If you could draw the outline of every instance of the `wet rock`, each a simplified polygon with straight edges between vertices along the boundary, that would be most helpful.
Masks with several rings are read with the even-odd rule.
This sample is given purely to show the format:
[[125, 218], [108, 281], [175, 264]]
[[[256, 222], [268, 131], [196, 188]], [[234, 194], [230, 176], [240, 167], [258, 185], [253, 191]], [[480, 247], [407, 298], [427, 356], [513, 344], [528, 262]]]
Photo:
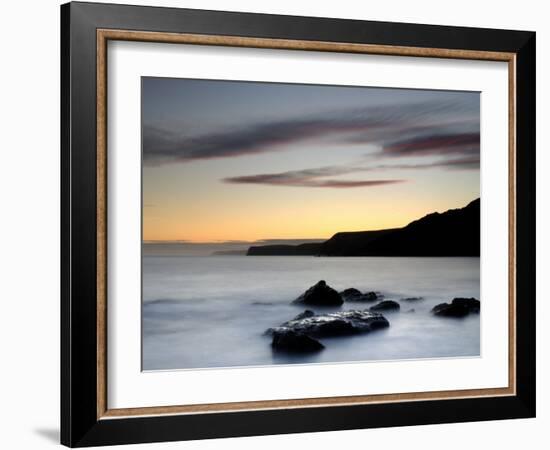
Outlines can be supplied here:
[[480, 309], [480, 301], [474, 298], [454, 298], [451, 303], [442, 303], [435, 306], [431, 311], [435, 315], [445, 317], [454, 317], [458, 318], [467, 316], [471, 313], [479, 313]]
[[424, 298], [422, 297], [408, 297], [404, 298], [401, 298], [401, 301], [410, 302], [415, 302], [424, 300]]
[[265, 333], [269, 335], [281, 335], [291, 331], [313, 337], [323, 337], [351, 335], [361, 333], [366, 333], [376, 329], [388, 327], [389, 323], [383, 315], [367, 311], [353, 310], [317, 315], [311, 315], [311, 311], [306, 310], [293, 319], [282, 324], [278, 327], [270, 328]]
[[475, 313], [479, 313], [480, 311], [480, 301], [474, 298], [454, 298], [451, 305], [455, 305], [465, 307], [471, 312]]
[[379, 295], [375, 292], [369, 292], [363, 293], [357, 289], [353, 288], [348, 288], [341, 292], [340, 293], [341, 297], [347, 302], [368, 302], [375, 301], [379, 299]]
[[347, 300], [351, 298], [357, 297], [362, 295], [361, 291], [357, 290], [359, 289], [352, 288], [348, 288], [341, 292], [340, 293], [340, 294], [344, 300]]
[[285, 330], [283, 331], [277, 331], [273, 333], [272, 347], [276, 350], [283, 351], [302, 353], [316, 352], [325, 349], [324, 345], [315, 339], [307, 335], [291, 330]]
[[343, 302], [341, 295], [335, 290], [326, 284], [326, 283], [323, 279], [309, 289], [292, 302], [309, 305], [324, 306], [340, 306]]
[[313, 311], [309, 310], [305, 310], [305, 311], [299, 314], [293, 319], [291, 320], [295, 321], [311, 317], [315, 315], [315, 314]]
[[372, 311], [393, 311], [400, 310], [400, 305], [396, 301], [390, 300], [384, 300], [369, 308], [371, 312]]

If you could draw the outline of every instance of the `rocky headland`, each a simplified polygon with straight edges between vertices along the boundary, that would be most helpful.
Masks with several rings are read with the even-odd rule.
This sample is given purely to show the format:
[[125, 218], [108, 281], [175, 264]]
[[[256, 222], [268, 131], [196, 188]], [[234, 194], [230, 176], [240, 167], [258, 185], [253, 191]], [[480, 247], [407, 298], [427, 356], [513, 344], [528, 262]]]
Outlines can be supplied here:
[[325, 242], [294, 245], [283, 245], [251, 246], [247, 252], [247, 256], [272, 256], [277, 255], [296, 256], [300, 255], [321, 256], [431, 256], [470, 256], [475, 257], [480, 255], [480, 199], [478, 198], [462, 208], [451, 209], [442, 213], [434, 212], [410, 223], [402, 228], [368, 231], [341, 232], [337, 233]]

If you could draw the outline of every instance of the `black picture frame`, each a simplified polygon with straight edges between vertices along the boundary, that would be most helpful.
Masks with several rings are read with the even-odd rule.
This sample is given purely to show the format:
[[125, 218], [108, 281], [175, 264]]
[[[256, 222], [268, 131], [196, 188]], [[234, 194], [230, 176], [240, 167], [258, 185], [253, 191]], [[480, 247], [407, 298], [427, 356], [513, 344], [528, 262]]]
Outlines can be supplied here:
[[[61, 358], [61, 443], [71, 447], [324, 431], [380, 427], [535, 417], [535, 131], [535, 32], [303, 17], [73, 2], [61, 6]], [[327, 406], [301, 408], [131, 417], [111, 419], [98, 417], [98, 399], [97, 266], [97, 139], [96, 135], [97, 111], [96, 57], [98, 29], [130, 30], [328, 42], [514, 53], [516, 57], [516, 125], [515, 129], [516, 167], [515, 187], [516, 191], [516, 394], [510, 396]]]

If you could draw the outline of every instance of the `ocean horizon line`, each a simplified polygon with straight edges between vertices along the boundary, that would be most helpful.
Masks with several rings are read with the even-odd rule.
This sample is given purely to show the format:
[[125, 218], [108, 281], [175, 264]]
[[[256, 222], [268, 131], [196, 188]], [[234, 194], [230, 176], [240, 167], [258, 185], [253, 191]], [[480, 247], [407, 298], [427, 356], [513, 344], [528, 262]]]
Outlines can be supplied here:
[[281, 243], [285, 242], [292, 243], [296, 243], [300, 242], [305, 243], [316, 243], [325, 241], [331, 239], [330, 238], [323, 238], [270, 238], [255, 240], [226, 240], [204, 241], [178, 240], [142, 240], [142, 244], [175, 244], [198, 245], [223, 245], [232, 244], [236, 245], [243, 244], [258, 244]]

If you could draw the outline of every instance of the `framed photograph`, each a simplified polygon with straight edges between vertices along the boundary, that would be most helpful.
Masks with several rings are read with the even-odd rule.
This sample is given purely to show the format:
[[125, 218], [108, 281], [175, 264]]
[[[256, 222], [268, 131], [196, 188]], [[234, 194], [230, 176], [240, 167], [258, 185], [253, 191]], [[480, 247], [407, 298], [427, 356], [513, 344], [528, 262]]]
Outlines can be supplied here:
[[62, 5], [61, 188], [62, 194], [61, 441], [71, 447], [535, 417], [535, 32], [83, 3]]

